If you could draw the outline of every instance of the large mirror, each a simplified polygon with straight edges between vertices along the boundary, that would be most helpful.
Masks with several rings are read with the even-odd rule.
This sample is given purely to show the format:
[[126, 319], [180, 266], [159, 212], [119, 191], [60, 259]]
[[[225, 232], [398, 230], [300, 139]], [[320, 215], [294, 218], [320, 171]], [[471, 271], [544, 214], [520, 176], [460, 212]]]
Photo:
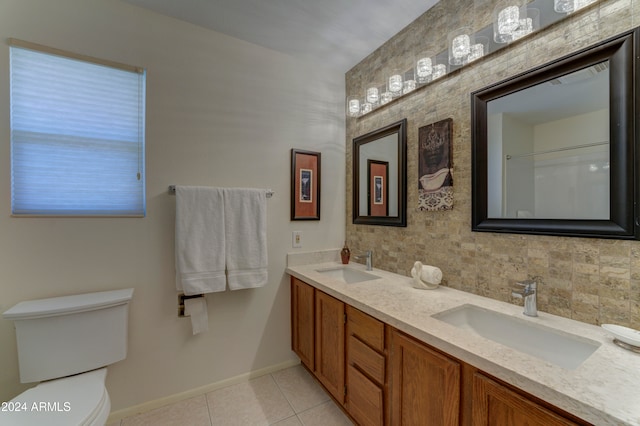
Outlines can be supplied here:
[[406, 126], [408, 122], [404, 119], [398, 122], [359, 137], [353, 139], [353, 223], [360, 224], [395, 226], [406, 226]]
[[636, 205], [638, 186], [634, 177], [637, 135], [635, 130], [634, 43], [635, 30], [558, 60], [472, 94], [473, 153], [472, 198], [472, 230], [477, 231], [522, 233], [628, 239], [639, 239], [639, 225], [636, 221]]

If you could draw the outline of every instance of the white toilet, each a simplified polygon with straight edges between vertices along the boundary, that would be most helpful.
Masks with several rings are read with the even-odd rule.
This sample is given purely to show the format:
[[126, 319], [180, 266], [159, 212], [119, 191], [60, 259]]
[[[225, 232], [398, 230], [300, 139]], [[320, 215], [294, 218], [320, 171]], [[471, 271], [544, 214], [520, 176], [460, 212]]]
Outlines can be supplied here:
[[133, 288], [20, 302], [3, 314], [3, 318], [15, 322], [21, 383], [43, 382], [3, 404], [4, 410], [0, 410], [0, 425], [104, 425], [110, 412], [110, 400], [105, 386], [106, 366], [126, 358], [127, 351], [128, 306], [133, 294]]

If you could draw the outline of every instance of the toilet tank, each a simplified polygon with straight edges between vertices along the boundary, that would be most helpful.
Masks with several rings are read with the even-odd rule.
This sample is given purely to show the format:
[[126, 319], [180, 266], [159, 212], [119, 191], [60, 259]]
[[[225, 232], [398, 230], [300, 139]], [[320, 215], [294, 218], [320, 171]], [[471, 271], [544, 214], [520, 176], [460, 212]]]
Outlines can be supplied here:
[[14, 321], [17, 341], [20, 377], [22, 383], [34, 382], [63, 377], [88, 371], [108, 365], [124, 359], [127, 353], [128, 306], [133, 294], [133, 288], [19, 302], [3, 314], [3, 318]]

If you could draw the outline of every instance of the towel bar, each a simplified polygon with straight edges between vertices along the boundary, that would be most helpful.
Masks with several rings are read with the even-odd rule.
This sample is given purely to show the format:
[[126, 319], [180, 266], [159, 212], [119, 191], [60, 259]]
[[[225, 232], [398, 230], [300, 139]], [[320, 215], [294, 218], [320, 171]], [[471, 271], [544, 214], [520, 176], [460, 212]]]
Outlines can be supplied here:
[[[168, 189], [168, 193], [171, 195], [175, 195], [176, 187], [176, 185], [169, 185]], [[266, 192], [266, 196], [267, 198], [271, 198], [275, 192], [270, 189], [267, 189]]]

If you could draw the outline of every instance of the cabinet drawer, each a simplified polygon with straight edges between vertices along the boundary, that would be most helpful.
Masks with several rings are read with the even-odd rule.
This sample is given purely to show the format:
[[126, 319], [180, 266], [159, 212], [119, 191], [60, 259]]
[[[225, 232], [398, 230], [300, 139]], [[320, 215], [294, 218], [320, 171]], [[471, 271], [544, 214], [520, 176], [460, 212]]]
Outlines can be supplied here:
[[347, 306], [347, 329], [348, 335], [354, 335], [367, 344], [380, 352], [383, 352], [385, 347], [384, 338], [384, 323], [348, 305]]
[[347, 372], [347, 389], [348, 411], [357, 422], [362, 425], [378, 425], [382, 426], [384, 423], [384, 395], [382, 389], [350, 365]]
[[348, 346], [347, 351], [349, 364], [357, 367], [380, 384], [384, 384], [385, 372], [385, 357], [370, 348], [353, 335], [348, 337]]

